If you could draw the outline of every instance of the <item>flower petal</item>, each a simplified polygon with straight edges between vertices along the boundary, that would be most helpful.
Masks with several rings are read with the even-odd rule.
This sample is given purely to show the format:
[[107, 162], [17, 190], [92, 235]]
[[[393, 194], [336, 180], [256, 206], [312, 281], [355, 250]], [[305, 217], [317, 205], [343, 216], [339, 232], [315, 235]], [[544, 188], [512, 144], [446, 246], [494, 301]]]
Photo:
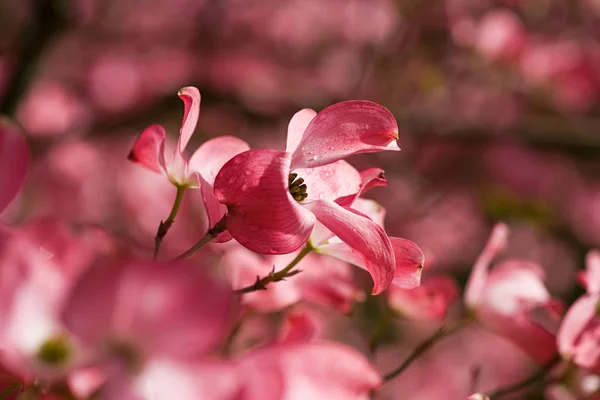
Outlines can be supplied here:
[[354, 154], [387, 150], [400, 150], [396, 142], [398, 138], [398, 128], [394, 117], [389, 110], [379, 104], [368, 101], [353, 100], [335, 104], [324, 109], [310, 122], [295, 150], [292, 157], [291, 168], [310, 168], [328, 164]]
[[[395, 263], [395, 274], [393, 280], [393, 284], [404, 289], [411, 289], [419, 286], [421, 274], [424, 262], [424, 255], [421, 249], [414, 243], [406, 239], [391, 237], [389, 239], [393, 248]], [[335, 240], [327, 244], [320, 245], [317, 252], [331, 256], [355, 265], [363, 269], [367, 269], [363, 260], [358, 253], [345, 243]]]
[[354, 210], [341, 207], [332, 201], [324, 200], [317, 200], [307, 203], [306, 207], [314, 213], [317, 219], [351, 248], [372, 276], [374, 283], [373, 293], [378, 294], [384, 291], [393, 281], [395, 272], [395, 263], [393, 246], [383, 228], [364, 215]]
[[148, 127], [142, 132], [134, 144], [128, 156], [129, 160], [155, 172], [160, 173], [165, 170], [165, 158], [164, 154], [165, 144], [165, 139], [166, 135], [163, 127], [155, 124]]
[[404, 289], [410, 289], [420, 286], [421, 272], [424, 265], [424, 255], [421, 249], [416, 244], [409, 240], [401, 238], [391, 237], [390, 238], [394, 251], [396, 269], [395, 276], [393, 281], [394, 285]]
[[182, 88], [178, 91], [178, 95], [184, 103], [184, 115], [176, 150], [179, 154], [183, 153], [196, 127], [199, 115], [201, 97], [197, 88], [190, 86]]
[[0, 212], [8, 205], [20, 190], [24, 183], [30, 161], [30, 153], [26, 142], [19, 129], [9, 121], [4, 119], [0, 119]]
[[489, 266], [494, 257], [503, 249], [506, 244], [508, 233], [508, 228], [506, 224], [502, 223], [496, 224], [484, 249], [476, 261], [467, 283], [465, 291], [465, 304], [472, 308], [476, 307], [483, 296], [489, 273]]
[[361, 177], [358, 171], [343, 159], [338, 161], [321, 167], [294, 170], [298, 177], [304, 179], [307, 188], [308, 200], [316, 200], [321, 199], [334, 200], [338, 198], [356, 193], [359, 189], [361, 184]]
[[336, 203], [340, 205], [345, 207], [349, 207], [353, 205], [354, 201], [362, 194], [366, 192], [372, 188], [378, 186], [387, 186], [387, 181], [384, 176], [384, 170], [377, 168], [371, 168], [360, 172], [361, 184], [359, 190], [355, 193], [351, 195], [343, 196], [336, 199]]
[[188, 164], [189, 168], [200, 173], [205, 180], [212, 186], [218, 173], [225, 163], [235, 156], [250, 149], [250, 146], [244, 141], [238, 138], [231, 136], [221, 136], [209, 140], [203, 143], [194, 153], [190, 159]]
[[580, 277], [589, 294], [590, 293], [600, 293], [600, 250], [591, 250], [586, 257], [586, 270]]
[[[317, 343], [299, 343], [283, 343], [263, 348], [252, 352], [240, 361], [241, 375], [245, 377], [247, 387], [245, 393], [257, 394], [256, 398], [283, 399], [344, 400], [348, 399], [365, 400], [370, 399], [370, 392], [378, 388], [382, 383], [381, 377], [376, 370], [361, 353], [350, 347], [340, 344], [327, 342]], [[264, 387], [271, 387], [269, 378], [278, 376], [283, 378], [283, 385], [265, 394]], [[268, 370], [269, 374], [265, 375]]]
[[[572, 305], [563, 320], [557, 335], [557, 343], [559, 351], [565, 358], [570, 359], [577, 354], [581, 352], [582, 348], [580, 341], [583, 332], [587, 329], [591, 330], [594, 325], [594, 320], [598, 318], [596, 315], [599, 299], [599, 295], [588, 295], [580, 298]], [[581, 366], [590, 368], [595, 367], [594, 363], [587, 363], [584, 361]]]
[[287, 152], [293, 153], [296, 149], [301, 140], [304, 133], [309, 124], [314, 118], [317, 114], [314, 110], [310, 109], [304, 109], [297, 112], [292, 118], [289, 123], [288, 127], [286, 149]]
[[290, 154], [286, 152], [260, 149], [247, 151], [236, 156], [225, 164], [217, 176], [215, 182], [215, 193], [220, 202], [228, 206], [228, 214], [226, 218], [227, 229], [236, 240], [249, 249], [262, 254], [285, 254], [298, 249], [307, 241], [315, 221], [315, 216], [297, 203], [289, 193], [288, 182]]
[[445, 275], [438, 275], [425, 280], [420, 286], [409, 290], [403, 289], [393, 284], [387, 292], [390, 306], [396, 311], [409, 318], [417, 320], [427, 320], [432, 321], [444, 319], [450, 306], [460, 296], [460, 290], [452, 277]]

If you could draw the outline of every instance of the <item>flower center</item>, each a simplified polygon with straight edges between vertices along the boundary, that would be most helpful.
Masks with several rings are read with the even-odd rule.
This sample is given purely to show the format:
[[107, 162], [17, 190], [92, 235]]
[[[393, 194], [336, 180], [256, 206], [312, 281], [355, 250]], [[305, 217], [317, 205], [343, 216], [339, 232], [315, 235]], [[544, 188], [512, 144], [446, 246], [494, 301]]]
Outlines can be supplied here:
[[50, 338], [43, 342], [38, 351], [37, 358], [43, 363], [51, 365], [58, 365], [67, 361], [71, 353], [71, 350], [68, 342], [64, 336], [56, 336]]
[[298, 177], [298, 174], [294, 173], [290, 173], [288, 179], [289, 190], [292, 196], [296, 201], [300, 203], [308, 197], [306, 184], [304, 184], [304, 179]]

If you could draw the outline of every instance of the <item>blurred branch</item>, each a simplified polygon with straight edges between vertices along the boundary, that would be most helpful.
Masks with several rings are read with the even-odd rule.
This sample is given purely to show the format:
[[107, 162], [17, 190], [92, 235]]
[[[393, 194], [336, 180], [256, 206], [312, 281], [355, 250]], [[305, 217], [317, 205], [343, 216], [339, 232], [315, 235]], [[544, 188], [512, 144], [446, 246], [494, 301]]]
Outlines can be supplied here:
[[21, 98], [28, 88], [32, 77], [35, 73], [39, 66], [39, 62], [45, 49], [66, 26], [67, 21], [56, 1], [50, 0], [33, 0], [34, 5], [31, 19], [22, 32], [20, 41], [16, 47], [17, 52], [14, 56], [15, 61], [13, 65], [14, 74], [10, 80], [5, 94], [0, 100], [0, 113], [14, 116]]

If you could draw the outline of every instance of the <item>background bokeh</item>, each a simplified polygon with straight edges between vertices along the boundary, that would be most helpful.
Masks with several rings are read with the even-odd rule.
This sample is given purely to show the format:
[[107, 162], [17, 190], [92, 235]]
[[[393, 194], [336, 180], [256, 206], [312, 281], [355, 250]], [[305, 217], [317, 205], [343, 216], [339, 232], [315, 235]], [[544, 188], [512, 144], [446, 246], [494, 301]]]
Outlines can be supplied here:
[[[391, 109], [400, 125], [400, 153], [357, 156], [349, 161], [360, 169], [375, 164], [385, 169], [389, 186], [368, 193], [386, 207], [388, 233], [418, 242], [427, 256], [425, 276], [447, 270], [464, 283], [473, 262], [484, 245], [493, 222], [503, 220], [513, 229], [507, 254], [539, 262], [547, 271], [550, 292], [571, 301], [578, 295], [573, 272], [582, 267], [585, 253], [600, 243], [600, 0], [589, 0], [159, 0], [0, 0], [0, 113], [14, 117], [24, 127], [33, 150], [34, 166], [24, 191], [2, 217], [15, 223], [42, 216], [60, 217], [76, 223], [99, 224], [143, 249], [149, 249], [159, 220], [167, 216], [175, 191], [159, 177], [126, 162], [126, 155], [136, 136], [149, 124], [162, 123], [173, 139], [179, 133], [182, 105], [176, 94], [181, 86], [196, 85], [202, 94], [200, 123], [189, 149], [209, 138], [224, 135], [240, 136], [254, 147], [283, 148], [288, 120], [300, 108], [320, 109], [335, 102], [350, 99], [371, 99]], [[202, 224], [191, 197], [187, 199], [186, 223], [173, 231], [176, 238], [164, 244], [176, 252], [196, 241], [195, 223]]]

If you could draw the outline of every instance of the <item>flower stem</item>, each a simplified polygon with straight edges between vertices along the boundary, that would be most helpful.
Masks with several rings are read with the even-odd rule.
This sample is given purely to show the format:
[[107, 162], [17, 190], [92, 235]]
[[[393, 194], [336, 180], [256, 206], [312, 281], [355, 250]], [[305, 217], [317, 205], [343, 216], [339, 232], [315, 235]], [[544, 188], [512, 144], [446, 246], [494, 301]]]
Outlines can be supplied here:
[[2, 400], [6, 399], [10, 396], [15, 392], [21, 388], [21, 384], [19, 383], [14, 383], [9, 386], [0, 392], [0, 400]]
[[256, 283], [234, 291], [237, 294], [243, 294], [261, 290], [266, 290], [267, 284], [280, 281], [297, 274], [301, 272], [300, 270], [296, 270], [292, 271], [295, 266], [309, 253], [315, 249], [310, 242], [307, 242], [305, 247], [301, 251], [286, 267], [279, 271], [275, 272], [274, 270], [268, 275], [262, 278], [257, 276]]
[[184, 192], [186, 188], [183, 186], [177, 186], [177, 190], [174, 202], [170, 213], [166, 220], [160, 222], [155, 238], [155, 242], [153, 258], [155, 260], [157, 259], [160, 249], [161, 243], [171, 227], [180, 208]]
[[185, 258], [189, 256], [216, 238], [218, 235], [226, 230], [226, 226], [225, 221], [226, 215], [221, 220], [216, 223], [213, 228], [212, 228], [206, 233], [204, 237], [199, 240], [196, 244], [186, 251], [175, 258], [174, 260], [179, 260]]
[[506, 387], [498, 389], [489, 394], [490, 399], [495, 400], [500, 398], [504, 396], [521, 390], [533, 384], [538, 383], [544, 382], [546, 378], [549, 371], [560, 361], [560, 357], [555, 357], [552, 361], [543, 367], [538, 371], [529, 377], [522, 381]]
[[448, 326], [443, 325], [431, 336], [419, 345], [398, 367], [384, 376], [384, 381], [389, 381], [397, 377], [403, 372], [416, 360], [440, 340], [456, 332], [464, 326], [469, 320], [462, 320], [455, 324]]

